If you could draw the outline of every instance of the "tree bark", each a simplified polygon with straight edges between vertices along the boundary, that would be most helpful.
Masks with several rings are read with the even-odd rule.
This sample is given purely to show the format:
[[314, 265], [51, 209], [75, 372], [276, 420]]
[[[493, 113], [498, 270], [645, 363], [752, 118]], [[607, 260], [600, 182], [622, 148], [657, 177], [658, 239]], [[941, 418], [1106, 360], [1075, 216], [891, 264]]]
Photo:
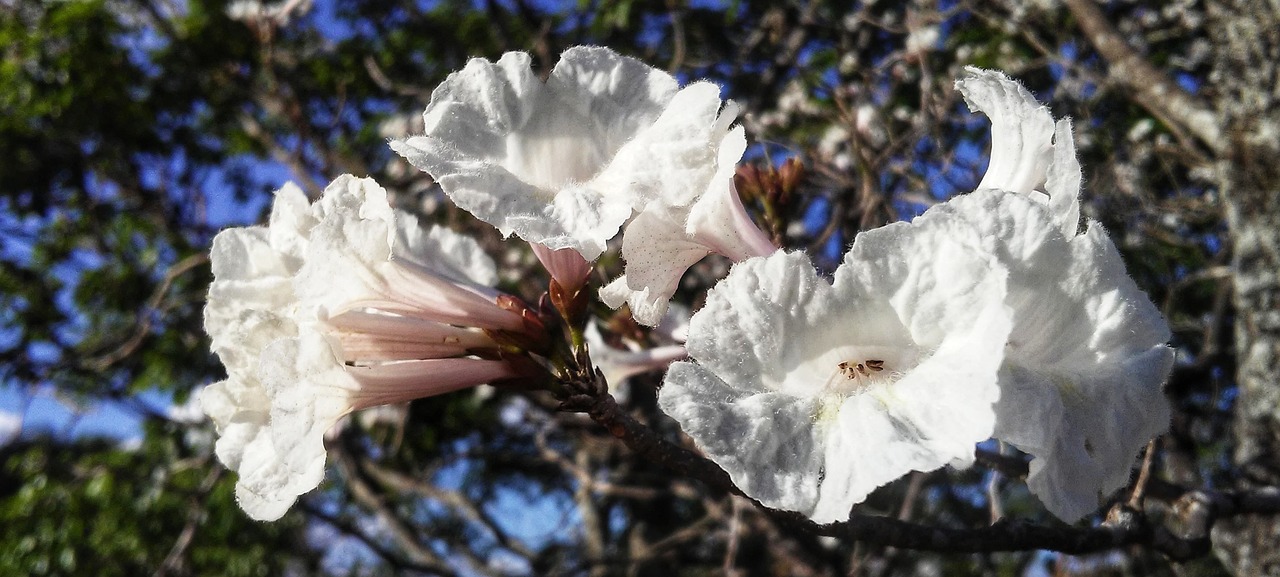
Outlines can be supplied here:
[[[1216, 160], [1216, 179], [1232, 245], [1234, 328], [1238, 394], [1234, 409], [1233, 423], [1236, 443], [1232, 457], [1241, 474], [1241, 486], [1280, 485], [1280, 0], [1230, 0], [1208, 6], [1210, 33], [1218, 40], [1211, 79], [1216, 109], [1228, 146]], [[1280, 518], [1273, 516], [1244, 516], [1222, 521], [1212, 533], [1216, 554], [1236, 576], [1280, 575]]]

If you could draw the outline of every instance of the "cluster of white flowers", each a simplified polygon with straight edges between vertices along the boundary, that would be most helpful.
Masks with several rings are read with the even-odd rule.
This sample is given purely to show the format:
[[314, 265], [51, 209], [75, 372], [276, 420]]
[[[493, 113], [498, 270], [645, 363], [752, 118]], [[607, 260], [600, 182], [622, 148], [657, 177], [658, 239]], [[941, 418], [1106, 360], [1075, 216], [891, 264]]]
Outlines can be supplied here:
[[[613, 309], [627, 303], [638, 323], [658, 325], [686, 269], [711, 252], [735, 262], [673, 345], [650, 351], [608, 349], [592, 327], [587, 337], [602, 366], [618, 378], [671, 363], [660, 392], [659, 405], [744, 492], [767, 506], [801, 512], [819, 522], [841, 521], [874, 489], [908, 473], [971, 464], [976, 444], [995, 437], [1033, 456], [1027, 485], [1056, 516], [1074, 522], [1127, 481], [1135, 454], [1168, 424], [1169, 410], [1160, 388], [1173, 363], [1166, 322], [1127, 275], [1118, 253], [1099, 224], [1079, 218], [1080, 173], [1068, 120], [1057, 121], [1020, 85], [999, 73], [970, 69], [956, 85], [972, 107], [992, 118], [992, 161], [977, 191], [937, 205], [920, 217], [860, 233], [830, 280], [822, 278], [804, 253], [780, 251], [752, 221], [734, 188], [734, 172], [748, 145], [734, 103], [721, 101], [719, 87], [702, 81], [681, 88], [672, 76], [602, 47], [568, 49], [544, 82], [534, 74], [527, 54], [508, 53], [495, 63], [476, 58], [437, 87], [425, 112], [425, 134], [391, 142], [391, 147], [433, 178], [454, 203], [501, 230], [529, 242], [557, 283], [576, 292], [618, 233], [626, 271], [598, 294]], [[323, 432], [350, 410], [529, 375], [523, 365], [479, 352], [497, 348], [495, 333], [536, 340], [540, 326], [502, 302], [493, 265], [473, 242], [393, 213], [377, 184], [344, 176], [311, 207], [294, 187], [279, 191], [269, 227], [230, 229], [217, 237], [206, 326], [231, 378], [207, 388], [201, 399], [222, 433], [217, 455], [240, 476], [240, 503], [256, 518], [275, 518], [323, 475]]]

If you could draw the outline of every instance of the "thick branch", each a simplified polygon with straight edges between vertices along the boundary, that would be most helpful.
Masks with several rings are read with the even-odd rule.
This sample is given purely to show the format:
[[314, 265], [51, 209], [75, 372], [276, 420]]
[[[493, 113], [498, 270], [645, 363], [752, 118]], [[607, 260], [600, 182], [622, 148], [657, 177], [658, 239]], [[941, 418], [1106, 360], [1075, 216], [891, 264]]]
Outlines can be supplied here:
[[1132, 91], [1135, 102], [1166, 123], [1187, 130], [1217, 154], [1228, 148], [1213, 110], [1184, 90], [1169, 76], [1152, 65], [1126, 41], [1093, 0], [1066, 0], [1066, 4], [1087, 39], [1108, 63], [1108, 79]]

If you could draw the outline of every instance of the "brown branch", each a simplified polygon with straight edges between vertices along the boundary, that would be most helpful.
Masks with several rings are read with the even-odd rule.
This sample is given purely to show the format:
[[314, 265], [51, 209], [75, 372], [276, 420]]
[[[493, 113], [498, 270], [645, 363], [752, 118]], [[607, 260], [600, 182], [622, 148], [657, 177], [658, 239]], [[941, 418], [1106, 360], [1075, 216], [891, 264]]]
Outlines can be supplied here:
[[472, 522], [484, 527], [502, 547], [527, 559], [533, 558], [535, 553], [518, 541], [512, 538], [497, 525], [496, 521], [474, 502], [456, 491], [447, 490], [380, 465], [367, 458], [361, 458], [358, 463], [360, 471], [381, 485], [401, 493], [411, 493], [437, 501], [455, 510], [466, 517]]
[[205, 253], [198, 253], [184, 258], [171, 266], [144, 305], [137, 314], [133, 332], [127, 339], [112, 351], [103, 355], [82, 361], [81, 366], [97, 371], [104, 371], [112, 365], [126, 358], [136, 352], [153, 328], [155, 314], [160, 312], [165, 297], [175, 281], [182, 275], [195, 268], [209, 262], [209, 256]]
[[[633, 450], [650, 461], [699, 480], [714, 491], [741, 494], [740, 490], [733, 484], [726, 472], [713, 462], [686, 449], [673, 445], [661, 438], [653, 431], [635, 420], [618, 406], [613, 398], [607, 392], [600, 396], [575, 395], [562, 402], [562, 410], [587, 413], [592, 419]], [[603, 383], [603, 376], [598, 379]]]
[[[205, 520], [206, 510], [202, 505], [224, 470], [219, 467], [212, 467], [198, 487], [197, 492], [188, 499], [188, 512], [186, 522], [166, 557], [159, 568], [153, 573], [153, 577], [165, 577], [170, 574], [179, 574], [184, 573], [187, 552], [193, 542], [196, 530]], [[204, 461], [203, 466], [207, 467], [208, 463]]]
[[440, 568], [433, 564], [424, 565], [404, 558], [396, 552], [388, 548], [366, 533], [352, 520], [325, 512], [319, 507], [309, 504], [304, 500], [298, 504], [310, 517], [321, 520], [335, 529], [358, 540], [399, 572], [406, 569], [424, 572], [437, 572]]
[[354, 500], [371, 510], [384, 525], [389, 535], [413, 564], [443, 575], [456, 575], [457, 573], [428, 547], [423, 545], [415, 535], [415, 530], [408, 526], [392, 509], [369, 483], [354, 461], [354, 457], [341, 448], [328, 452], [340, 469]]
[[1066, 0], [1066, 4], [1088, 41], [1108, 63], [1108, 79], [1130, 90], [1135, 102], [1167, 124], [1185, 128], [1216, 153], [1223, 153], [1228, 147], [1214, 112], [1196, 97], [1184, 90], [1168, 75], [1156, 68], [1128, 43], [1093, 0]]

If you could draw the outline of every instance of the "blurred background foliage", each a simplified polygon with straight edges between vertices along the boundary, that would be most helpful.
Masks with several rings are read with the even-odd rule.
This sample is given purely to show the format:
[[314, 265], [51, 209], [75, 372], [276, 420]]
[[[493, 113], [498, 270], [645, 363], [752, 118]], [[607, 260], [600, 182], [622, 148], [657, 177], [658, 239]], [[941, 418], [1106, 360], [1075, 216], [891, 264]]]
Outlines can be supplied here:
[[[538, 393], [481, 389], [357, 415], [332, 438], [330, 478], [278, 524], [252, 523], [233, 504], [233, 477], [212, 458], [213, 429], [189, 404], [193, 392], [222, 376], [201, 328], [209, 242], [220, 227], [260, 222], [274, 189], [291, 179], [314, 195], [341, 173], [376, 176], [399, 206], [480, 237], [503, 268], [504, 288], [534, 302], [546, 285], [529, 252], [446, 202], [431, 180], [392, 154], [384, 141], [418, 131], [432, 88], [469, 58], [528, 50], [545, 75], [561, 50], [576, 44], [602, 44], [688, 79], [710, 78], [744, 108], [753, 177], [738, 182], [753, 213], [789, 247], [807, 249], [830, 271], [858, 231], [917, 214], [935, 202], [973, 189], [984, 170], [990, 124], [967, 110], [952, 84], [966, 65], [1001, 69], [1025, 83], [1058, 116], [1073, 116], [1085, 180], [1085, 212], [1106, 225], [1136, 279], [1169, 318], [1180, 358], [1167, 390], [1177, 412], [1170, 432], [1155, 445], [1153, 476], [1167, 487], [1236, 488], [1275, 484], [1276, 355], [1246, 371], [1239, 352], [1257, 346], [1277, 352], [1277, 324], [1239, 322], [1280, 308], [1280, 255], [1242, 260], [1242, 233], [1279, 223], [1273, 143], [1260, 136], [1276, 118], [1275, 15], [1247, 2], [940, 1], [582, 0], [387, 1], [0, 0], [0, 380], [5, 442], [0, 448], [0, 575], [875, 575], [902, 574], [1275, 574], [1273, 521], [1263, 518], [1214, 533], [1216, 556], [1178, 565], [1139, 547], [1077, 558], [1040, 551], [953, 556], [871, 547], [789, 532], [744, 500], [715, 493], [636, 457], [581, 415], [555, 413], [553, 400]], [[981, 527], [1000, 515], [1052, 522], [1017, 479], [981, 467], [912, 475], [879, 491], [861, 510], [946, 526]], [[656, 374], [631, 379], [627, 405], [635, 416], [674, 441], [679, 430], [654, 407]], [[681, 293], [693, 305], [727, 267], [710, 258], [694, 268]], [[600, 308], [610, 338], [659, 339]], [[787, 160], [804, 169], [784, 187], [775, 183]], [[601, 281], [620, 269], [615, 255], [602, 260]], [[1155, 491], [1147, 506], [1155, 514], [1171, 510]], [[1253, 36], [1236, 19], [1257, 19]]]

